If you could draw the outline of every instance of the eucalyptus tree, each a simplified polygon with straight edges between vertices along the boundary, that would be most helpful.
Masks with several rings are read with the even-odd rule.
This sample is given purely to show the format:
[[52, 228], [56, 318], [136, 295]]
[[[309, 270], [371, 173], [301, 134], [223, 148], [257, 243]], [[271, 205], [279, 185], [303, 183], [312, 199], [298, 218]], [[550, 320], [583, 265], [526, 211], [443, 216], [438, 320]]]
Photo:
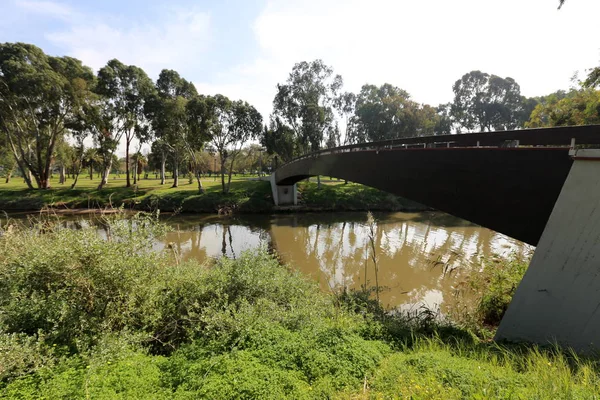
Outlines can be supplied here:
[[[242, 146], [249, 140], [253, 138], [258, 138], [262, 131], [262, 115], [252, 106], [243, 100], [233, 101], [222, 95], [217, 95], [210, 99], [208, 104], [214, 119], [210, 128], [210, 144], [216, 151], [220, 157], [222, 191], [225, 193], [229, 192], [234, 164], [236, 158]], [[228, 160], [230, 164], [227, 185], [225, 182], [225, 169]]]
[[513, 78], [503, 78], [478, 71], [471, 71], [455, 82], [453, 86], [454, 98], [451, 111], [454, 120], [464, 129], [470, 131], [485, 131], [514, 129], [522, 127], [524, 121], [523, 114], [523, 98], [520, 93], [520, 87]]
[[[126, 186], [131, 187], [129, 164], [130, 158], [130, 145], [135, 137], [141, 142], [146, 141], [148, 132], [144, 111], [144, 104], [152, 95], [154, 91], [154, 86], [152, 81], [141, 68], [131, 65], [125, 65], [118, 60], [114, 59], [108, 62], [106, 66], [99, 70], [98, 77], [97, 92], [105, 97], [111, 110], [109, 112], [113, 119], [111, 129], [113, 138], [118, 144], [123, 136], [125, 141]], [[105, 183], [108, 175], [105, 171], [101, 185]]]
[[303, 152], [315, 151], [320, 148], [326, 131], [334, 122], [334, 101], [343, 83], [341, 76], [333, 74], [333, 70], [320, 60], [309, 62], [301, 62], [296, 64], [289, 75], [286, 84], [277, 84], [277, 93], [273, 102], [274, 114], [291, 127]]
[[66, 126], [71, 119], [76, 118], [78, 109], [83, 106], [84, 100], [93, 85], [93, 74], [91, 69], [83, 65], [80, 61], [70, 57], [54, 57], [48, 56], [36, 46], [22, 43], [0, 43], [0, 127], [7, 140], [8, 146], [29, 188], [33, 188], [30, 175], [35, 179], [37, 187], [41, 189], [49, 188], [52, 159], [57, 145], [66, 132]]
[[343, 144], [346, 145], [351, 143], [355, 138], [355, 123], [356, 121], [354, 117], [356, 104], [356, 94], [349, 92], [345, 92], [334, 98], [334, 107], [338, 114], [340, 120], [344, 126], [344, 137]]
[[294, 132], [289, 126], [283, 123], [279, 117], [271, 116], [269, 123], [269, 125], [264, 127], [260, 140], [261, 145], [264, 146], [269, 155], [274, 155], [277, 161], [281, 161], [282, 163], [286, 163], [292, 160], [298, 154]]
[[318, 59], [311, 62], [305, 61], [295, 64], [285, 84], [277, 84], [277, 92], [273, 104], [273, 111], [275, 116], [280, 118], [291, 127], [295, 134], [296, 141], [302, 153], [319, 150], [324, 142], [325, 134], [334, 124], [335, 120], [334, 109], [334, 101], [343, 84], [342, 76], [333, 74], [332, 68], [324, 64], [322, 60]]
[[419, 104], [412, 100], [408, 92], [391, 84], [387, 83], [379, 86], [365, 84], [357, 96], [355, 108], [355, 120], [354, 141], [359, 142], [377, 141], [418, 135], [423, 124], [419, 117]]
[[10, 151], [8, 146], [7, 139], [4, 135], [0, 135], [0, 166], [5, 176], [5, 183], [9, 183], [13, 173], [16, 166], [15, 159], [13, 155]]
[[[192, 83], [182, 78], [176, 71], [164, 69], [162, 70], [156, 83], [156, 93], [147, 103], [144, 111], [151, 124], [154, 135], [159, 143], [154, 147], [162, 153], [161, 168], [161, 182], [164, 182], [164, 169], [166, 162], [166, 154], [170, 155], [173, 161], [173, 175], [174, 181], [172, 187], [178, 187], [179, 179], [179, 166], [184, 157], [189, 154], [193, 157], [193, 153], [203, 144], [202, 140], [196, 140], [195, 134], [197, 133], [191, 120], [188, 104], [193, 100], [195, 105], [199, 103], [197, 91]], [[201, 182], [198, 176], [199, 191], [203, 190]]]
[[167, 157], [170, 157], [171, 148], [165, 140], [161, 138], [156, 138], [151, 145], [151, 153], [155, 158], [157, 162], [160, 175], [160, 184], [164, 186], [166, 179], [166, 169]]

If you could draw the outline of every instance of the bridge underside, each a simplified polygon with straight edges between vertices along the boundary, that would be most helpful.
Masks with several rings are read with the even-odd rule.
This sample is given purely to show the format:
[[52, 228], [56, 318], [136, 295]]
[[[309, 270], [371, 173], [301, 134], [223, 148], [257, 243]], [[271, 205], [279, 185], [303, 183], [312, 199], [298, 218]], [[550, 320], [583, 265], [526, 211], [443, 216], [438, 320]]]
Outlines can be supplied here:
[[324, 154], [314, 158], [304, 158], [283, 166], [274, 173], [276, 185], [291, 185], [310, 176], [323, 175], [345, 179], [370, 186], [420, 203], [494, 230], [536, 246], [573, 163], [566, 148], [537, 147], [533, 148], [483, 148], [460, 148], [365, 150]]

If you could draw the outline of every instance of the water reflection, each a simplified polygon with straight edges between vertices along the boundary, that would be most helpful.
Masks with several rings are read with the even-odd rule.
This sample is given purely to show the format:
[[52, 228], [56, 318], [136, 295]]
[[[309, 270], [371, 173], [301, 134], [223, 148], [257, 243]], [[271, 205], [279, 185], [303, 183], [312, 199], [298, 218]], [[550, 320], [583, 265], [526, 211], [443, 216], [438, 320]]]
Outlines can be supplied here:
[[[375, 231], [375, 243], [380, 285], [385, 288], [380, 297], [384, 304], [405, 309], [418, 307], [423, 305], [433, 309], [444, 303], [447, 307], [452, 301], [454, 289], [467, 276], [480, 268], [483, 259], [490, 259], [493, 255], [508, 256], [512, 252], [520, 254], [529, 251], [530, 247], [507, 237], [441, 213], [396, 213], [378, 215], [378, 221]], [[303, 216], [278, 217], [272, 225], [271, 232], [273, 244], [283, 259], [319, 280], [323, 289], [358, 288], [366, 282], [368, 287], [375, 285], [375, 269], [367, 250], [369, 238], [366, 216], [353, 214], [340, 216], [318, 216], [319, 222], [300, 223]]]
[[[263, 246], [274, 249], [283, 261], [318, 281], [324, 291], [344, 288], [359, 288], [365, 284], [369, 287], [375, 285], [375, 268], [367, 247], [369, 239], [366, 213], [337, 213], [333, 214], [262, 215], [237, 217], [202, 216], [192, 215], [163, 216], [163, 220], [174, 229], [154, 245], [157, 250], [168, 247], [176, 252], [180, 260], [195, 258], [201, 261], [222, 256], [237, 258], [243, 251]], [[380, 296], [384, 305], [406, 309], [414, 309], [424, 305], [433, 310], [440, 306], [443, 313], [453, 303], [455, 288], [460, 286], [468, 275], [477, 272], [484, 260], [495, 256], [506, 257], [513, 253], [522, 256], [531, 251], [532, 247], [492, 231], [442, 213], [424, 212], [420, 213], [385, 213], [375, 214], [377, 222], [374, 235], [380, 285], [384, 288]], [[84, 221], [70, 221], [79, 228], [89, 223]]]
[[[366, 283], [368, 287], [375, 285], [374, 265], [367, 249], [369, 237], [365, 213], [337, 213], [333, 214], [302, 214], [227, 218], [188, 216], [171, 217], [166, 221], [177, 229], [168, 235], [164, 242], [175, 244], [180, 255], [185, 259], [192, 257], [202, 260], [223, 255], [236, 258], [242, 251], [260, 246], [269, 246], [275, 250], [283, 261], [318, 281], [323, 290], [337, 290], [343, 288], [359, 288]], [[521, 256], [533, 249], [529, 246], [497, 233], [442, 213], [427, 212], [423, 213], [376, 213], [375, 244], [380, 286], [385, 287], [380, 297], [385, 306], [413, 309], [425, 305], [433, 310], [442, 305], [442, 312], [453, 303], [455, 289], [469, 274], [476, 273], [484, 259], [491, 259], [495, 256], [506, 257], [513, 252]]]

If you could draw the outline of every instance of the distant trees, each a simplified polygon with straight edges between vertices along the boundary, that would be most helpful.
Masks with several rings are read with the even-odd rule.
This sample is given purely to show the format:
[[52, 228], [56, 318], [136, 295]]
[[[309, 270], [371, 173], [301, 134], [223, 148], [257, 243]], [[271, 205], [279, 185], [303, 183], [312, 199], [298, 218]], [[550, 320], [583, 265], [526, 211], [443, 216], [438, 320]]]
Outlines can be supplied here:
[[503, 78], [478, 71], [471, 71], [455, 82], [453, 86], [454, 98], [451, 109], [451, 114], [455, 122], [463, 129], [470, 131], [485, 131], [514, 129], [522, 127], [527, 118], [524, 105], [524, 98], [520, 93], [520, 87], [513, 78]]
[[442, 129], [441, 118], [436, 108], [425, 104], [422, 105], [412, 100], [407, 91], [387, 83], [378, 87], [374, 85], [364, 85], [356, 98], [354, 121], [354, 128], [351, 132], [355, 142], [368, 141], [375, 141], [405, 137], [440, 134]]

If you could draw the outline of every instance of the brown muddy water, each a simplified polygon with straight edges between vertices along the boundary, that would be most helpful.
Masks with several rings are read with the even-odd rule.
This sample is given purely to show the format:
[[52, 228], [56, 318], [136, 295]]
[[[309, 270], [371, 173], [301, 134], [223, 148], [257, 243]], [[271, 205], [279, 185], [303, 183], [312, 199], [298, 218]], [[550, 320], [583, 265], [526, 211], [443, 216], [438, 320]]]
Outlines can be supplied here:
[[[174, 229], [154, 245], [157, 251], [168, 246], [182, 259], [195, 258], [202, 262], [221, 256], [238, 257], [242, 252], [263, 246], [276, 252], [282, 262], [318, 281], [323, 291], [360, 288], [367, 282], [367, 287], [375, 286], [375, 270], [369, 247], [369, 229], [366, 212], [347, 212], [343, 213], [321, 213], [235, 216], [227, 217], [212, 215], [162, 215], [161, 219]], [[381, 290], [380, 299], [385, 306], [406, 311], [417, 311], [423, 307], [444, 314], [452, 309], [469, 275], [478, 273], [483, 262], [510, 257], [512, 252], [520, 256], [529, 255], [535, 248], [503, 235], [440, 212], [398, 213], [375, 213], [374, 235], [379, 283]]]
[[[316, 213], [314, 214], [262, 215], [235, 217], [197, 216], [189, 215], [167, 216], [164, 220], [174, 228], [157, 247], [170, 243], [183, 259], [194, 258], [203, 261], [211, 257], [238, 257], [243, 251], [263, 246], [273, 249], [283, 262], [318, 281], [323, 291], [359, 288], [367, 282], [367, 287], [375, 286], [375, 270], [369, 249], [369, 230], [366, 213]], [[386, 306], [407, 311], [420, 309], [423, 305], [431, 310], [440, 310], [445, 313], [454, 305], [467, 276], [478, 272], [484, 262], [500, 257], [509, 257], [513, 252], [522, 257], [533, 250], [531, 246], [490, 230], [443, 213], [433, 212], [415, 213], [377, 213], [374, 234], [381, 302]]]

